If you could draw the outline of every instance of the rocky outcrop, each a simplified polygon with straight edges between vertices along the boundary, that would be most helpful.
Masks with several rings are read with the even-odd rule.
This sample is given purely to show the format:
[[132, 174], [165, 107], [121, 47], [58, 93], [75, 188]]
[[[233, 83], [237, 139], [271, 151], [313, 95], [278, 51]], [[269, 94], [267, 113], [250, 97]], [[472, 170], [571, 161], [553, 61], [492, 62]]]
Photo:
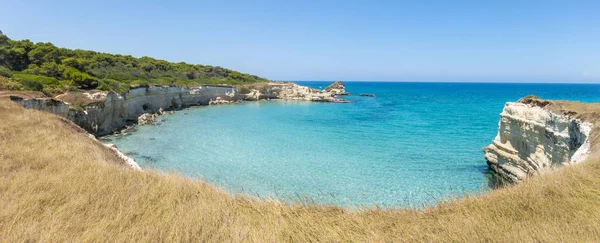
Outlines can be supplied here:
[[590, 133], [592, 129], [592, 123], [584, 121], [571, 115], [558, 113], [546, 108], [549, 102], [538, 99], [524, 99], [518, 102], [507, 102], [500, 116], [498, 134], [491, 144], [483, 149], [489, 167], [507, 180], [513, 182], [520, 182], [529, 176], [551, 170], [562, 165], [576, 163], [583, 161], [589, 153], [590, 147]]
[[347, 94], [345, 90], [345, 84], [341, 81], [335, 81], [335, 82], [325, 88], [324, 91], [327, 92], [335, 94]]
[[70, 109], [69, 110], [69, 105], [60, 100], [52, 98], [41, 98], [25, 99], [21, 97], [17, 96], [10, 96], [10, 100], [19, 104], [25, 108], [30, 109], [34, 109], [43, 111], [55, 114], [65, 118], [68, 118], [69, 113]]
[[[112, 92], [105, 92], [105, 97], [96, 93], [96, 97], [100, 97], [100, 100], [88, 104], [80, 110], [76, 109], [72, 109], [69, 113], [68, 119], [90, 132], [96, 135], [104, 135], [109, 134], [129, 124], [137, 122], [139, 116], [146, 113], [151, 114], [159, 113], [163, 110], [179, 109], [183, 107], [202, 105], [208, 105], [211, 100], [221, 99], [226, 100], [240, 100], [244, 97], [237, 93], [235, 88], [228, 86], [202, 86], [190, 89], [177, 86], [153, 86], [134, 88], [122, 95]], [[68, 103], [69, 99], [64, 100]]]
[[243, 95], [239, 94], [233, 86], [212, 86], [208, 85], [191, 88], [186, 88], [178, 86], [149, 86], [132, 88], [123, 95], [112, 92], [99, 91], [83, 92], [72, 92], [60, 95], [54, 98], [41, 98], [25, 99], [18, 97], [12, 97], [11, 99], [26, 108], [36, 109], [56, 114], [68, 119], [96, 136], [107, 135], [129, 124], [136, 123], [140, 115], [148, 113], [147, 117], [165, 110], [179, 109], [183, 107], [202, 105], [207, 105], [213, 100], [235, 101], [244, 99]]
[[204, 105], [230, 104], [245, 100], [278, 99], [300, 100], [326, 102], [340, 102], [344, 100], [336, 97], [331, 93], [314, 89], [289, 82], [268, 82], [246, 94], [241, 94], [235, 86], [205, 85], [192, 88], [188, 88], [177, 86], [156, 86], [134, 87], [123, 95], [112, 92], [98, 91], [82, 91], [66, 93], [53, 98], [37, 98], [27, 99], [19, 97], [11, 97], [11, 99], [26, 108], [36, 109], [56, 114], [69, 119], [87, 131], [97, 136], [110, 134], [133, 123], [150, 124], [154, 122], [156, 114], [160, 114], [163, 110], [176, 110], [184, 107]]
[[215, 100], [211, 100], [209, 101], [209, 105], [220, 105], [233, 104], [238, 103], [242, 100], [236, 100], [222, 99], [221, 97], [217, 97]]
[[159, 113], [149, 114], [151, 113], [144, 113], [138, 117], [138, 125], [145, 125], [154, 124], [156, 120], [159, 115]]
[[322, 102], [343, 102], [344, 100], [340, 98], [334, 97], [336, 93], [328, 91], [323, 91], [318, 89], [314, 89], [306, 86], [302, 86], [292, 82], [268, 82], [270, 83], [242, 87], [248, 89], [248, 93], [244, 95], [246, 100], [276, 99], [295, 100]]

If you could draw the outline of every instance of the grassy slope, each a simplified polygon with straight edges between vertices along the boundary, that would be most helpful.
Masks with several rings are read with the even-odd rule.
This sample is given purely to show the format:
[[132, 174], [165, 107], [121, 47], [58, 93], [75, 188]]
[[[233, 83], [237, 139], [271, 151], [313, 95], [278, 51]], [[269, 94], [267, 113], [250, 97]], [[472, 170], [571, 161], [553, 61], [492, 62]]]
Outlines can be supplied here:
[[54, 116], [37, 111], [25, 110], [10, 102], [0, 100], [0, 239], [11, 242], [32, 240], [55, 241], [242, 241], [276, 242], [282, 241], [472, 241], [594, 241], [600, 237], [600, 162], [595, 156], [585, 163], [566, 168], [531, 179], [519, 185], [503, 189], [475, 198], [466, 198], [419, 211], [406, 209], [351, 211], [331, 206], [313, 206], [291, 205], [230, 195], [202, 182], [171, 174], [166, 175], [151, 171], [139, 172], [123, 167], [114, 155], [97, 142], [89, 139], [71, 124]]

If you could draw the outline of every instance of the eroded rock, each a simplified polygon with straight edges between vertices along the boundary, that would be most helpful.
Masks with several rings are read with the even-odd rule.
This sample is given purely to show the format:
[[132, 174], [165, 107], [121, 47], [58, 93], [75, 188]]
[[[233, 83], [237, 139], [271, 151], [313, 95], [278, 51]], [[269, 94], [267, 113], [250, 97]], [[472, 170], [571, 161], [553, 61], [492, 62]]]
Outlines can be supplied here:
[[148, 125], [153, 124], [155, 123], [157, 118], [160, 115], [156, 114], [144, 113], [138, 117], [138, 125]]
[[324, 91], [327, 92], [334, 94], [337, 94], [344, 95], [348, 93], [345, 90], [345, 84], [341, 81], [336, 81], [330, 85], [326, 87]]
[[592, 128], [592, 124], [567, 115], [557, 114], [543, 108], [549, 104], [537, 102], [507, 102], [500, 116], [498, 134], [489, 146], [484, 147], [485, 158], [490, 168], [509, 181], [516, 182], [522, 181], [529, 176], [551, 170], [561, 165], [578, 163], [584, 160], [589, 152], [590, 144], [588, 137]]

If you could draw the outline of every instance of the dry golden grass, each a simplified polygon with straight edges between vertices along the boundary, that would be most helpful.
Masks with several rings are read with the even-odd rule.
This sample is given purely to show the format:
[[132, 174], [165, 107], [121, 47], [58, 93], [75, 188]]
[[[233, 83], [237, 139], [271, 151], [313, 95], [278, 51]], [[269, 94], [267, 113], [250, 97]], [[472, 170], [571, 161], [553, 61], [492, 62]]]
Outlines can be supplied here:
[[[76, 108], [82, 108], [91, 104], [101, 102], [100, 100], [91, 99], [91, 98], [86, 95], [85, 95], [83, 91], [73, 91], [71, 92], [67, 92], [56, 96], [56, 98], [61, 100], [70, 104], [71, 107]], [[90, 91], [86, 91], [86, 93], [95, 93], [100, 91], [92, 90]]]
[[41, 98], [46, 97], [42, 92], [36, 91], [18, 91], [2, 90], [0, 87], [0, 99], [7, 99], [11, 96], [15, 96], [20, 97], [26, 99], [37, 98]]
[[90, 139], [72, 124], [55, 116], [32, 110], [25, 110], [8, 101], [0, 100], [0, 241], [12, 242], [29, 241], [117, 241], [152, 241], [271, 242], [344, 241], [367, 242], [439, 241], [452, 242], [487, 241], [501, 242], [544, 241], [588, 242], [600, 239], [600, 162], [597, 158], [528, 180], [522, 184], [498, 190], [482, 196], [457, 200], [421, 210], [405, 209], [366, 209], [354, 211], [331, 206], [290, 205], [271, 201], [260, 201], [246, 197], [230, 195], [202, 182], [171, 174], [162, 174], [152, 171], [138, 172], [124, 167], [114, 155], [97, 142]]

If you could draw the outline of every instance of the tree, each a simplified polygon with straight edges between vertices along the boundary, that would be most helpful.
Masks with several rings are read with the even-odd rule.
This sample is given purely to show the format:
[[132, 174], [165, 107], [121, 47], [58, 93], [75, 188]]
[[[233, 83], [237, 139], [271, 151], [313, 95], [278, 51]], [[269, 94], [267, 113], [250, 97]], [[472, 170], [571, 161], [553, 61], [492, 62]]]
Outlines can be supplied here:
[[54, 77], [60, 77], [59, 65], [57, 63], [53, 62], [45, 62], [40, 66], [41, 70], [41, 74], [45, 76]]
[[[75, 84], [78, 88], [89, 89], [101, 85], [101, 89], [117, 89], [121, 91], [126, 90], [130, 84], [177, 84], [181, 85], [207, 83], [245, 83], [267, 81], [266, 79], [216, 66], [200, 65], [194, 65], [183, 62], [174, 63], [145, 56], [140, 58], [136, 58], [128, 55], [117, 55], [86, 50], [59, 48], [48, 42], [39, 42], [35, 44], [28, 40], [12, 40], [0, 31], [0, 66], [6, 67], [3, 73], [14, 73], [11, 82], [21, 82], [26, 89], [40, 89], [39, 85], [36, 81], [42, 80], [43, 89], [69, 86]], [[22, 78], [28, 74], [28, 79]], [[50, 79], [53, 82], [45, 82]]]
[[80, 58], [69, 57], [62, 60], [61, 64], [67, 67], [71, 67], [75, 68], [79, 70], [82, 70], [82, 61], [84, 61]]
[[25, 69], [29, 63], [28, 57], [27, 56], [27, 52], [24, 48], [18, 47], [12, 47], [8, 52], [8, 64], [11, 69], [19, 71]]
[[84, 73], [82, 73], [76, 69], [72, 67], [67, 67], [63, 73], [63, 78], [70, 80], [78, 87], [84, 89], [91, 89], [96, 88], [98, 84], [96, 79], [89, 75]]
[[0, 29], [0, 46], [8, 46], [10, 41], [10, 40], [6, 35], [5, 36], [1, 30]]
[[30, 63], [40, 65], [45, 62], [57, 62], [59, 58], [59, 50], [53, 44], [49, 43], [43, 43], [39, 42], [41, 43], [36, 43], [33, 49], [32, 50], [28, 52], [28, 56]]

